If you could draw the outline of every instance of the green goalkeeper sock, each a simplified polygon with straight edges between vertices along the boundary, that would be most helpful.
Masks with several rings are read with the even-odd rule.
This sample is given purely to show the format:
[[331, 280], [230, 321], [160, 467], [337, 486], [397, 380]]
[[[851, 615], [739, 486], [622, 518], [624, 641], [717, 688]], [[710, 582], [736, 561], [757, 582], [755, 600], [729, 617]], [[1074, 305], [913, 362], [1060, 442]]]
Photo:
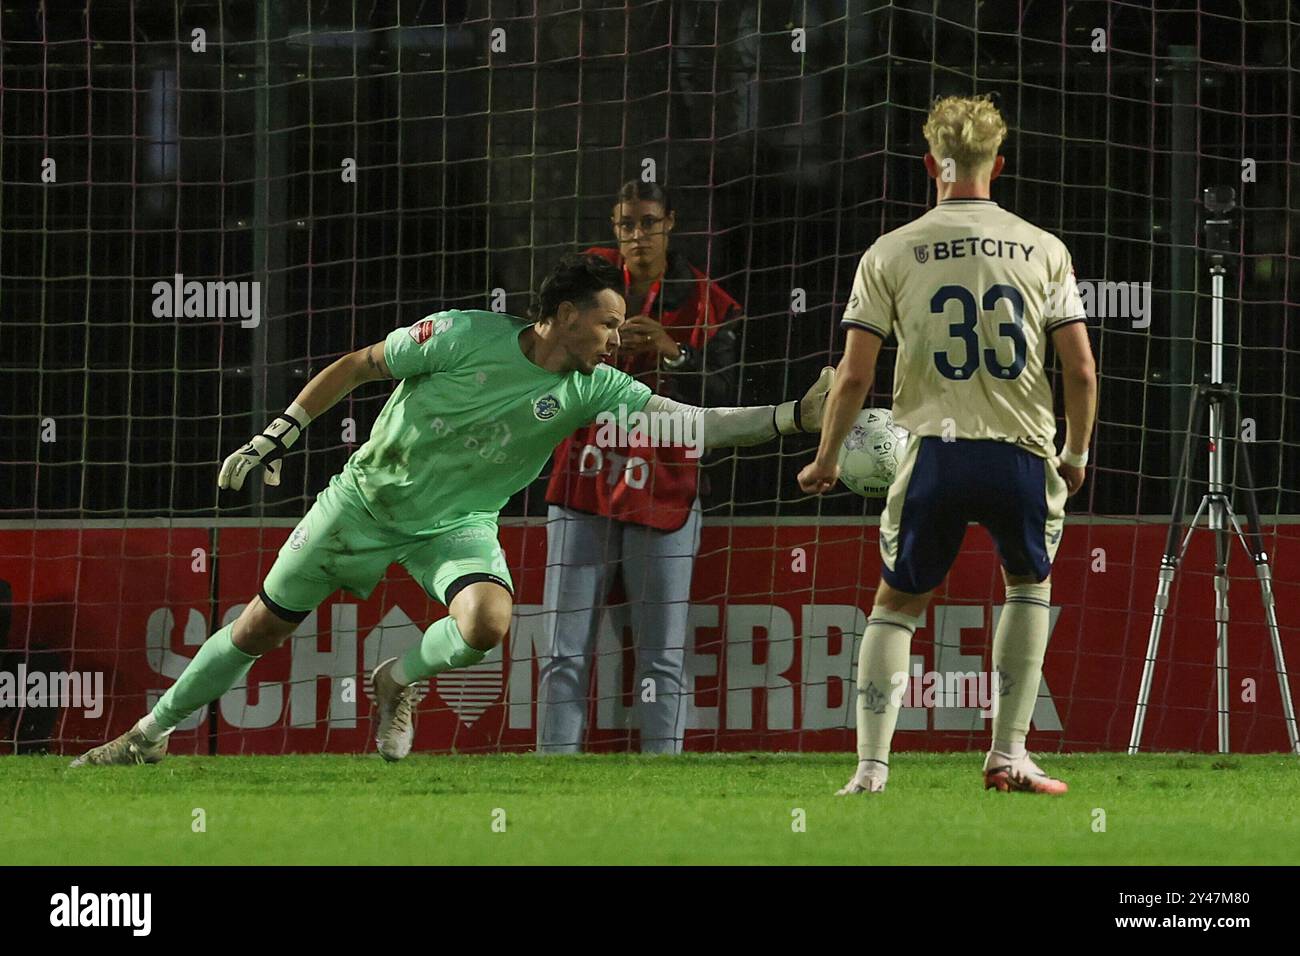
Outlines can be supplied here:
[[1041, 680], [1043, 662], [1048, 641], [1050, 621], [1050, 583], [1011, 585], [1006, 588], [1006, 600], [993, 638], [992, 657], [993, 668], [998, 677], [998, 699], [992, 721], [993, 750], [1014, 758], [1025, 754], [1025, 744]]
[[233, 624], [222, 628], [209, 637], [174, 684], [165, 692], [152, 711], [138, 726], [150, 740], [160, 739], [194, 711], [219, 697], [245, 677], [258, 658], [237, 648], [232, 642]]
[[425, 632], [421, 641], [406, 652], [392, 671], [392, 677], [399, 684], [406, 685], [431, 677], [446, 670], [463, 667], [477, 663], [486, 656], [486, 652], [475, 649], [465, 642], [454, 618], [448, 616], [432, 624]]
[[857, 675], [857, 736], [859, 760], [873, 760], [887, 764], [893, 735], [900, 707], [893, 702], [900, 696], [895, 693], [901, 681], [906, 681], [910, 659], [910, 643], [918, 622], [916, 618], [880, 607], [873, 607], [860, 647]]

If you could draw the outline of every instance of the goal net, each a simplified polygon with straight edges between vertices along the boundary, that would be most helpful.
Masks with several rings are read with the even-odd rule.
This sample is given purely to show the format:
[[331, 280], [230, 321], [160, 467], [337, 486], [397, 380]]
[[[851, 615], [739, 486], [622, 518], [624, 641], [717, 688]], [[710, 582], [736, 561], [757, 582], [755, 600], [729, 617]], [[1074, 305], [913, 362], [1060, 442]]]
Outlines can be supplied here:
[[[1300, 429], [1300, 228], [1296, 9], [1284, 0], [1148, 6], [1116, 2], [1000, 4], [937, 0], [764, 3], [456, 0], [373, 4], [176, 2], [15, 5], [0, 11], [4, 79], [0, 99], [0, 449], [0, 674], [0, 750], [73, 752], [121, 733], [167, 688], [211, 632], [239, 615], [315, 495], [363, 442], [391, 387], [364, 385], [314, 422], [288, 456], [281, 485], [217, 493], [218, 465], [334, 359], [442, 308], [526, 312], [543, 273], [566, 251], [618, 247], [610, 212], [623, 182], [652, 179], [671, 194], [676, 218], [669, 249], [740, 304], [734, 404], [796, 398], [845, 345], [839, 322], [861, 252], [932, 204], [920, 125], [936, 95], [993, 93], [1010, 129], [994, 200], [1063, 239], [1073, 254], [1100, 374], [1099, 419], [1086, 486], [1071, 501], [1053, 576], [1052, 635], [1030, 743], [1036, 750], [1119, 750], [1128, 742], [1192, 392], [1210, 370], [1210, 304], [1201, 191], [1231, 186], [1238, 206], [1226, 276], [1224, 379], [1240, 388], [1242, 419], [1225, 427], [1249, 452], [1286, 649], [1300, 660]], [[816, 443], [796, 437], [704, 459], [701, 530], [682, 643], [688, 750], [851, 750], [856, 652], [879, 575], [879, 503], [843, 490], [809, 498], [794, 480]], [[396, 566], [367, 599], [336, 593], [239, 685], [173, 735], [172, 753], [360, 752], [371, 746], [366, 676], [378, 661], [410, 646], [446, 610]], [[438, 675], [424, 691], [415, 747], [441, 753], [532, 749], [537, 737], [539, 669], [548, 657], [546, 472], [502, 513], [501, 540], [516, 588], [512, 633], [481, 665]], [[997, 555], [986, 532], [973, 526], [912, 647], [915, 695], [901, 713], [896, 749], [981, 749], [988, 740], [978, 684], [953, 675], [984, 673], [1003, 592]], [[1156, 749], [1214, 750], [1217, 715], [1212, 535], [1194, 534], [1168, 613], [1143, 744]], [[637, 749], [645, 665], [624, 561], [596, 610], [584, 696], [589, 750]], [[1231, 565], [1230, 715], [1234, 750], [1286, 750], [1282, 705], [1252, 564], [1235, 541]], [[894, 343], [884, 348], [869, 405], [890, 406]], [[1192, 504], [1205, 491], [1204, 435], [1192, 439]]]

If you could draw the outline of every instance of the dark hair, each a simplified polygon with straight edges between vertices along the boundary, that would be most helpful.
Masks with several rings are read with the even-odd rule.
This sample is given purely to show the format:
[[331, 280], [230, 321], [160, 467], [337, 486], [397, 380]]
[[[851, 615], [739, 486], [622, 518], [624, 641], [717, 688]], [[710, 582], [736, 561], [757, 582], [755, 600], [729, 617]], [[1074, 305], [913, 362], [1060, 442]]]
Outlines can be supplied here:
[[602, 257], [592, 254], [569, 254], [562, 257], [541, 283], [536, 304], [529, 311], [529, 317], [535, 321], [547, 320], [555, 316], [560, 304], [565, 301], [580, 305], [589, 305], [602, 290], [611, 289], [623, 294], [623, 276], [621, 270]]
[[670, 198], [665, 190], [657, 183], [634, 179], [623, 184], [616, 195], [615, 204], [638, 201], [657, 202], [663, 207], [665, 215], [672, 213], [673, 209]]

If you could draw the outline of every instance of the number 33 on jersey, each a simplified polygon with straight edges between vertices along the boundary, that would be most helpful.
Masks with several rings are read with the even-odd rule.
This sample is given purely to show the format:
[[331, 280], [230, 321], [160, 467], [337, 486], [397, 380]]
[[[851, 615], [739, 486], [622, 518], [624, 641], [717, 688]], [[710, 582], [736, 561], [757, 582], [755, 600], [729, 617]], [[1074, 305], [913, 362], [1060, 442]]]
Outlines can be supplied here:
[[842, 325], [898, 340], [893, 412], [895, 421], [914, 435], [1011, 441], [1048, 459], [1054, 455], [1055, 419], [1044, 360], [1047, 339], [1056, 328], [1087, 318], [1075, 285], [1070, 254], [1061, 240], [987, 200], [950, 198], [916, 220], [879, 238], [861, 258]]

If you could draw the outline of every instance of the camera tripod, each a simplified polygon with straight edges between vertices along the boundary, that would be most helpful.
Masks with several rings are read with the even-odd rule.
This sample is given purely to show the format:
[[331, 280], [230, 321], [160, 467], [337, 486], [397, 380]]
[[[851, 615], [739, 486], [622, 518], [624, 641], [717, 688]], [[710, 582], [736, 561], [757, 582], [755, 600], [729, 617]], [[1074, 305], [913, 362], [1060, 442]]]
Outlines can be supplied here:
[[[1216, 558], [1214, 575], [1218, 728], [1218, 752], [1229, 753], [1228, 594], [1231, 529], [1254, 562], [1274, 657], [1291, 752], [1300, 754], [1300, 744], [1274, 602], [1270, 563], [1261, 538], [1259, 516], [1248, 454], [1241, 436], [1240, 404], [1237, 389], [1223, 384], [1223, 295], [1231, 223], [1225, 216], [1235, 205], [1232, 189], [1206, 189], [1205, 206], [1221, 218], [1206, 220], [1212, 293], [1211, 381], [1198, 386], [1190, 409], [1180, 466], [1174, 485], [1172, 514], [1154, 602], [1154, 613], [1128, 752], [1135, 755], [1139, 750], [1163, 624], [1175, 575], [1203, 513], [1208, 515], [1208, 528], [1215, 534]], [[1180, 542], [1187, 495], [1191, 450], [1208, 409], [1208, 487]], [[1237, 430], [1231, 439], [1245, 485], [1239, 489], [1245, 498], [1249, 528], [1244, 532], [1232, 507], [1230, 489], [1225, 487], [1223, 475], [1223, 423], [1226, 406], [1230, 404]]]

